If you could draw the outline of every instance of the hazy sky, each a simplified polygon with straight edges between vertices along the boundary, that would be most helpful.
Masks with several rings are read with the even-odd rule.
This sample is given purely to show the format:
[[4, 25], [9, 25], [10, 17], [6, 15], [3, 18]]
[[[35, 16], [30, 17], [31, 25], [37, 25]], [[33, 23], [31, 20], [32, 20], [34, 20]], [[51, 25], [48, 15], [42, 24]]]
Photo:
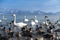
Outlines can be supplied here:
[[0, 0], [0, 8], [10, 8], [23, 10], [42, 10], [48, 12], [53, 12], [60, 11], [60, 0]]

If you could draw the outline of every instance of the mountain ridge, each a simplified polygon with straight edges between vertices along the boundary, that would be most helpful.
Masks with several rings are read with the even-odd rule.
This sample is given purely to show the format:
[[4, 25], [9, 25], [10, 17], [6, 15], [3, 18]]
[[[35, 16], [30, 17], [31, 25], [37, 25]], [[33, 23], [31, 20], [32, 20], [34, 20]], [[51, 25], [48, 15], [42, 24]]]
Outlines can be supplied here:
[[23, 11], [19, 10], [15, 11], [17, 10], [14, 11], [14, 9], [11, 13], [11, 9], [10, 11], [0, 11], [0, 14], [15, 14], [26, 15], [51, 15], [56, 14], [60, 14], [60, 12], [53, 13], [51, 12], [46, 12], [38, 10], [36, 11], [30, 12], [32, 11]]

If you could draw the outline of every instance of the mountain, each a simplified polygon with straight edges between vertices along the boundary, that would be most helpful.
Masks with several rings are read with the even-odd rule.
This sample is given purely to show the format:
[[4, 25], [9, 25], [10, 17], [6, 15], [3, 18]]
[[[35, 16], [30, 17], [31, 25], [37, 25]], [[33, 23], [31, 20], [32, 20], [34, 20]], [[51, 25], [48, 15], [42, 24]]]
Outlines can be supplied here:
[[42, 11], [35, 11], [35, 13], [42, 15], [53, 15], [53, 13], [51, 12], [47, 12], [49, 13]]
[[47, 12], [49, 13], [42, 11], [38, 11], [40, 10], [36, 11], [32, 11], [34, 12], [28, 11], [23, 11], [19, 10], [16, 14], [25, 15], [52, 15], [54, 13], [51, 12]]
[[59, 15], [60, 15], [60, 12], [57, 12], [54, 14]]
[[14, 14], [25, 15], [51, 15], [55, 13], [50, 12], [46, 13], [48, 12], [41, 11], [39, 10], [31, 12], [32, 11], [28, 11], [16, 10], [18, 11], [14, 10], [13, 11], [12, 13], [11, 10], [7, 11], [2, 11], [4, 10], [0, 11], [0, 13], [7, 14]]

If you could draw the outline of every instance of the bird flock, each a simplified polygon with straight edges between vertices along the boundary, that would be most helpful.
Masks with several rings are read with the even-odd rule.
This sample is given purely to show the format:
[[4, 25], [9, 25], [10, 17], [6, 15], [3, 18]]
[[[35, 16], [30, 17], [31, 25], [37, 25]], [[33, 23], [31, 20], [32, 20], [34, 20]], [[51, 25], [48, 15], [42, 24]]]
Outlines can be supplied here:
[[[28, 19], [27, 16], [24, 16], [23, 22], [16, 22], [16, 14], [12, 14], [12, 18], [14, 19], [10, 22], [7, 23], [6, 27], [2, 23], [4, 23], [4, 20], [7, 20], [7, 18], [4, 17], [3, 15], [3, 17], [2, 20], [0, 20], [0, 32], [2, 29], [6, 34], [8, 33], [9, 36], [8, 36], [9, 38], [13, 37], [12, 35], [13, 35], [17, 37], [17, 40], [20, 40], [21, 38], [19, 38], [23, 36], [25, 38], [21, 40], [28, 40], [29, 39], [29, 40], [59, 40], [60, 39], [60, 36], [58, 35], [60, 31], [60, 20], [57, 20], [56, 22], [53, 23], [53, 22], [50, 21], [50, 19], [48, 19], [48, 16], [43, 17], [45, 18], [44, 20], [46, 20], [44, 22], [39, 22], [36, 16], [35, 15], [33, 19]], [[7, 30], [7, 32], [5, 32]], [[6, 29], [6, 28], [8, 28]], [[1, 34], [1, 33], [0, 33]], [[14, 34], [15, 34], [15, 35]], [[40, 38], [40, 39], [39, 39]]]

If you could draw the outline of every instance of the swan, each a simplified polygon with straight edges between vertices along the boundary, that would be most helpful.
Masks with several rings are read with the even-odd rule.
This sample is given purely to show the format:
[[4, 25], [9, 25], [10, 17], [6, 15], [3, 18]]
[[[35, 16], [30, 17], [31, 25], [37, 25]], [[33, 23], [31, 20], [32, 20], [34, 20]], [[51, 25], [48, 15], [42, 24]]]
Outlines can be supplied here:
[[34, 20], [37, 24], [38, 22], [36, 15], [35, 17], [34, 15]]
[[13, 14], [14, 25], [20, 27], [21, 28], [27, 25], [27, 24], [22, 22], [16, 23], [16, 14]]
[[29, 21], [25, 15], [24, 18], [24, 22], [28, 22]]
[[2, 21], [6, 21], [8, 19], [6, 18], [5, 18], [4, 14], [2, 17]]
[[49, 25], [47, 21], [45, 22], [42, 23], [48, 25]]
[[32, 26], [37, 24], [32, 20], [31, 19], [31, 24]]
[[37, 24], [38, 22], [37, 17], [35, 15], [33, 19], [31, 19], [31, 24], [32, 26]]
[[45, 16], [44, 18], [45, 22], [42, 23], [48, 25], [49, 25], [49, 21], [48, 16]]
[[30, 24], [33, 29], [34, 31], [36, 27], [36, 22], [35, 24], [34, 20], [31, 20]]

